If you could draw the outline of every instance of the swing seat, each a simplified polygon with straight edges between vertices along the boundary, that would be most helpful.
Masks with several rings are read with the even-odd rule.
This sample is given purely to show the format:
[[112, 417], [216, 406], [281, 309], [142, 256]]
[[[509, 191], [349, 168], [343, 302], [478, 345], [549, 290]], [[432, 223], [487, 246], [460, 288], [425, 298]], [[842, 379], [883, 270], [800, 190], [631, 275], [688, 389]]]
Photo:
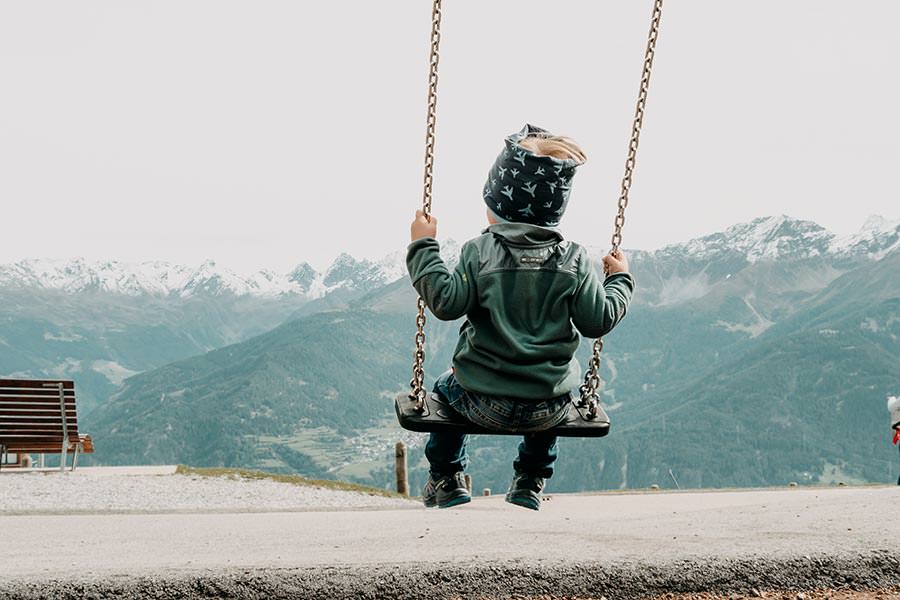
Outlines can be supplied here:
[[[416, 403], [405, 393], [398, 394], [395, 398], [395, 407], [398, 420], [402, 428], [416, 432], [448, 432], [470, 434], [509, 435], [522, 435], [529, 432], [489, 429], [473, 424], [451, 408], [443, 397], [433, 392], [426, 395], [424, 411], [417, 411], [415, 407]], [[602, 407], [598, 407], [598, 413], [595, 418], [590, 418], [587, 408], [578, 406], [580, 398], [577, 394], [569, 392], [570, 400], [566, 417], [560, 424], [542, 431], [563, 437], [603, 437], [609, 433], [610, 421]]]

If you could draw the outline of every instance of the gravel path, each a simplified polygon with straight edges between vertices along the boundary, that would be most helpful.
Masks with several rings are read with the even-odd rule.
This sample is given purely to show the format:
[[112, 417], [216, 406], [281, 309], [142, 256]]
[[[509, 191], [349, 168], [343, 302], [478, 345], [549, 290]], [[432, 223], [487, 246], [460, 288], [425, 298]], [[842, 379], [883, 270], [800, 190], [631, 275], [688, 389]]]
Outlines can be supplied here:
[[393, 508], [412, 507], [418, 504], [403, 499], [262, 480], [175, 474], [173, 468], [166, 474], [162, 470], [126, 469], [85, 468], [70, 472], [0, 472], [0, 515], [18, 515], [98, 513], [211, 512], [253, 512]]
[[[264, 481], [229, 481], [177, 475], [120, 474], [79, 478], [20, 474], [0, 476], [0, 504], [36, 502], [24, 499], [32, 490], [91, 495], [65, 486], [74, 481], [93, 489], [93, 500], [79, 503], [95, 512], [83, 514], [0, 513], [0, 546], [4, 552], [0, 599], [93, 598], [184, 600], [219, 598], [252, 599], [284, 598], [410, 600], [517, 598], [585, 598], [615, 600], [646, 600], [668, 593], [693, 594], [714, 593], [754, 598], [753, 590], [781, 600], [785, 590], [805, 591], [835, 588], [880, 590], [872, 598], [898, 598], [894, 591], [900, 584], [900, 539], [891, 528], [900, 500], [899, 487], [831, 488], [665, 493], [558, 494], [549, 496], [539, 513], [507, 505], [501, 497], [477, 498], [469, 505], [449, 510], [428, 510], [404, 500], [304, 488]], [[180, 500], [161, 504], [139, 496], [156, 494], [157, 484]], [[120, 493], [141, 505], [143, 513], [114, 514], [126, 504]], [[281, 512], [269, 501], [286, 502], [292, 507]], [[12, 494], [12, 484], [36, 481]], [[810, 595], [808, 600], [828, 599], [828, 594]]]

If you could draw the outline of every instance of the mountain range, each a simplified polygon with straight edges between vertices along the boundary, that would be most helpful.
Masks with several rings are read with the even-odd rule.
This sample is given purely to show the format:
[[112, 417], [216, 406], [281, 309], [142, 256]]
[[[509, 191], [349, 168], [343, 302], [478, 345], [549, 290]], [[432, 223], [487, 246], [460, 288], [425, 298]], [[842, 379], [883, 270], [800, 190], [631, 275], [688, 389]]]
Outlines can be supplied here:
[[[816, 224], [781, 216], [763, 218], [657, 251], [629, 253], [639, 288], [628, 318], [608, 338], [602, 366], [604, 402], [613, 420], [613, 434], [602, 440], [565, 440], [552, 489], [574, 490], [649, 486], [727, 486], [896, 480], [897, 462], [887, 440], [884, 398], [900, 392], [900, 223], [872, 217], [856, 235], [839, 238]], [[166, 292], [116, 293], [103, 286], [65, 293], [41, 280], [0, 287], [0, 299], [14, 288], [29, 298], [52, 292], [84, 308], [84, 298], [114, 298], [125, 306], [149, 301], [157, 307], [217, 306], [217, 314], [256, 318], [258, 332], [247, 327], [231, 332], [234, 343], [213, 341], [214, 323], [207, 333], [210, 349], [154, 365], [109, 387], [81, 422], [97, 441], [96, 464], [175, 462], [252, 467], [389, 485], [392, 447], [399, 438], [420, 449], [423, 437], [400, 430], [392, 418], [391, 398], [410, 378], [415, 296], [402, 271], [402, 253], [393, 257], [356, 268], [348, 256], [332, 280], [373, 283], [333, 287], [325, 295], [223, 291], [224, 287], [173, 285]], [[501, 488], [508, 479], [514, 439], [482, 436], [471, 443], [472, 471], [479, 485]], [[432, 379], [449, 364], [458, 325], [431, 320], [428, 324], [428, 379]], [[41, 326], [30, 330], [29, 349], [38, 358], [65, 365], [68, 343], [41, 337]], [[47, 319], [51, 306], [5, 309], [0, 334], [0, 373], [8, 374], [3, 340], [22, 314]], [[372, 268], [398, 277], [367, 278]], [[423, 469], [414, 469], [413, 485], [421, 485]], [[53, 337], [70, 336], [60, 324]], [[446, 244], [451, 260], [459, 246]], [[81, 390], [83, 373], [72, 372]], [[327, 288], [326, 275], [313, 274]]]
[[[57, 290], [72, 294], [99, 292], [128, 296], [175, 297], [185, 298], [220, 295], [265, 297], [299, 296], [310, 300], [320, 298], [339, 290], [368, 291], [405, 277], [405, 252], [396, 251], [376, 261], [355, 258], [345, 253], [338, 256], [325, 271], [319, 272], [304, 261], [289, 272], [280, 274], [269, 270], [240, 274], [211, 260], [194, 267], [159, 261], [136, 263], [105, 261], [30, 259], [0, 266], [0, 289]], [[783, 215], [758, 219], [680, 244], [674, 244], [653, 252], [638, 252], [637, 256], [662, 258], [681, 255], [703, 260], [728, 255], [738, 256], [749, 262], [787, 257], [794, 259], [824, 256], [877, 259], [900, 247], [900, 221], [891, 221], [877, 215], [869, 218], [858, 232], [848, 236], [837, 236], [816, 223], [798, 220]], [[458, 251], [458, 244], [451, 241], [445, 244], [445, 252], [452, 258]]]
[[0, 266], [0, 288], [15, 288], [57, 290], [69, 293], [101, 292], [129, 296], [175, 297], [186, 298], [214, 295], [253, 296], [267, 298], [290, 295], [313, 299], [320, 298], [339, 289], [367, 290], [401, 278], [404, 273], [401, 253], [396, 252], [379, 261], [359, 260], [342, 253], [325, 272], [318, 272], [306, 262], [301, 263], [288, 273], [280, 274], [267, 270], [241, 275], [210, 260], [193, 267], [158, 261], [139, 263], [126, 263], [114, 261], [31, 259]]
[[83, 260], [25, 260], [0, 267], [0, 375], [19, 377], [75, 378], [79, 382], [82, 415], [106, 400], [126, 377], [260, 334], [295, 316], [344, 306], [347, 301], [402, 276], [402, 263], [397, 253], [380, 261], [357, 260], [343, 253], [326, 271], [318, 272], [305, 262], [283, 276], [264, 271], [242, 276], [209, 260], [195, 268], [160, 262], [133, 264], [111, 261], [90, 262]]

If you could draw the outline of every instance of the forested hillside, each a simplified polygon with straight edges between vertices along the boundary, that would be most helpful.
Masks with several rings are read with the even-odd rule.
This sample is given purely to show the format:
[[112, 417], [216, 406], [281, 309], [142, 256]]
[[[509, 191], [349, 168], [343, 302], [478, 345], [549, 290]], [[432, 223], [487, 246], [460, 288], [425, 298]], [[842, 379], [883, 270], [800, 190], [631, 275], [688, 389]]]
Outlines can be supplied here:
[[[758, 223], [746, 233], [746, 245], [711, 239], [653, 253], [635, 253], [633, 264], [639, 294], [622, 326], [608, 336], [603, 365], [604, 401], [613, 420], [612, 435], [600, 440], [565, 440], [553, 489], [577, 490], [657, 485], [697, 487], [896, 480], [898, 465], [888, 437], [884, 399], [900, 390], [900, 256], [895, 237], [883, 236], [881, 245], [854, 252], [839, 248], [809, 223], [784, 221]], [[98, 440], [96, 460], [103, 463], [166, 462], [253, 467], [351, 479], [389, 486], [392, 444], [401, 438], [420, 449], [423, 437], [401, 431], [393, 421], [391, 396], [406, 387], [410, 370], [415, 296], [404, 280], [376, 289], [349, 308], [303, 317], [253, 339], [131, 378], [88, 423]], [[472, 441], [472, 472], [479, 485], [502, 488], [510, 476], [515, 439], [483, 436]], [[449, 364], [458, 323], [440, 323], [429, 319], [427, 373], [430, 380]], [[424, 469], [413, 470], [413, 485], [423, 483]]]

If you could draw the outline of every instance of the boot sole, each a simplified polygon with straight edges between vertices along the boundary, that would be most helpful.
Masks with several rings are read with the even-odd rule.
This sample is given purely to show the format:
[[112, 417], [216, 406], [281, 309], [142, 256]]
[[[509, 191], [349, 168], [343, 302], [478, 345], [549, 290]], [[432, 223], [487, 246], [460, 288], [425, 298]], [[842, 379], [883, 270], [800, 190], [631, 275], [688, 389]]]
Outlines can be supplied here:
[[457, 506], [471, 502], [471, 495], [465, 494], [446, 500], [445, 502], [437, 504], [438, 508], [449, 508]]
[[507, 494], [504, 500], [508, 503], [535, 511], [539, 511], [541, 502], [540, 498], [529, 495], [513, 495]]

